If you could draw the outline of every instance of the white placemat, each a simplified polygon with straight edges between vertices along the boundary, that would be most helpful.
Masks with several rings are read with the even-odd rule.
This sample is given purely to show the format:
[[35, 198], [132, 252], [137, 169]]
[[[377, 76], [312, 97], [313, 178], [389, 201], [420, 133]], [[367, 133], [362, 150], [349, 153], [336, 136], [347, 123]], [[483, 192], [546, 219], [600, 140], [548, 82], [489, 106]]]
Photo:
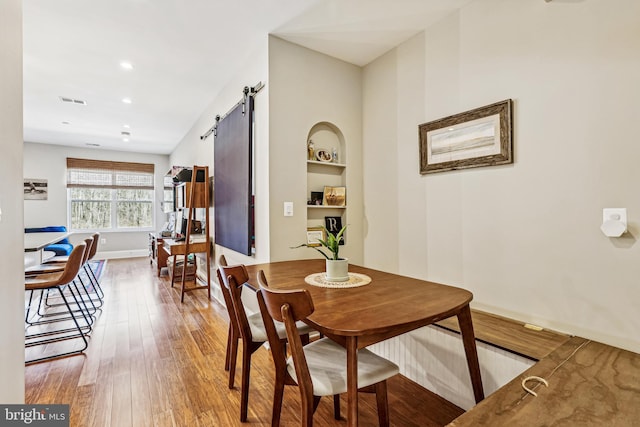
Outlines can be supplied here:
[[367, 275], [356, 273], [349, 273], [349, 280], [337, 282], [327, 280], [325, 272], [309, 274], [305, 279], [305, 283], [315, 286], [329, 288], [350, 288], [362, 286], [369, 284], [371, 282], [371, 278]]

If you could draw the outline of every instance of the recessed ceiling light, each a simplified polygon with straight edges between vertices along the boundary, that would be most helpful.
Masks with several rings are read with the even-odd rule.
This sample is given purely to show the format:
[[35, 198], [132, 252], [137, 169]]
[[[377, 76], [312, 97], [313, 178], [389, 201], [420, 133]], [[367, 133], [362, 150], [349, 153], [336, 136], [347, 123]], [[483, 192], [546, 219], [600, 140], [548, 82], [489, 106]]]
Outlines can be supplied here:
[[123, 98], [122, 101], [123, 103], [130, 104], [132, 103], [132, 100], [129, 98]]
[[131, 126], [127, 124], [123, 124], [123, 127], [127, 129], [131, 128], [129, 127]]
[[125, 142], [129, 142], [129, 138], [126, 137], [122, 139], [124, 143]]
[[121, 68], [128, 70], [132, 70], [133, 69], [133, 65], [129, 62], [125, 61], [121, 61], [120, 64]]

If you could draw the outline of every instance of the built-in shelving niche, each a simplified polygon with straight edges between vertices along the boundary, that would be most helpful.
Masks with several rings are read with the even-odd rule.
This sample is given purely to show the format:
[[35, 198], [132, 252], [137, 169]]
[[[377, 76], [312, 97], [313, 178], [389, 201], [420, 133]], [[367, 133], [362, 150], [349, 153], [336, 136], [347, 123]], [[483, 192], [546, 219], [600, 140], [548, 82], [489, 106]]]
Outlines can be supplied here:
[[[326, 162], [315, 159], [311, 161], [307, 155], [307, 200], [311, 200], [311, 192], [323, 192], [325, 186], [346, 187], [347, 160], [346, 156], [345, 137], [338, 127], [328, 122], [318, 122], [310, 130], [306, 139], [313, 141], [314, 153], [323, 150], [333, 155], [335, 149], [337, 156], [337, 161]], [[346, 215], [349, 198], [349, 193], [347, 188], [345, 206], [340, 207], [317, 205], [307, 205], [307, 227], [313, 227], [325, 225], [325, 216], [341, 217], [342, 224], [346, 224]]]

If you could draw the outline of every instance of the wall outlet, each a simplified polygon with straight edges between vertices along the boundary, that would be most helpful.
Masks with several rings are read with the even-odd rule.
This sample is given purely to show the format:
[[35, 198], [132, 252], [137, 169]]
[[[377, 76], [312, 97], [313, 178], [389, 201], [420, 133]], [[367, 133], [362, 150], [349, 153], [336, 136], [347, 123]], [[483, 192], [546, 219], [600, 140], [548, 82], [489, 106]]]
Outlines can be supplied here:
[[101, 244], [106, 244], [106, 238], [101, 238], [100, 241]]

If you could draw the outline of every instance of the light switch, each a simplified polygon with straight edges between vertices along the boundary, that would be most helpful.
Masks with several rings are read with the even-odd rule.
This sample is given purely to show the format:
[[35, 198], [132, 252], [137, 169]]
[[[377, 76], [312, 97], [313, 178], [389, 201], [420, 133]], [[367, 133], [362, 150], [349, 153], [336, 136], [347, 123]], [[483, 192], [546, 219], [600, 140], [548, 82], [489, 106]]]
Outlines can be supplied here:
[[284, 202], [284, 216], [293, 216], [293, 202]]

